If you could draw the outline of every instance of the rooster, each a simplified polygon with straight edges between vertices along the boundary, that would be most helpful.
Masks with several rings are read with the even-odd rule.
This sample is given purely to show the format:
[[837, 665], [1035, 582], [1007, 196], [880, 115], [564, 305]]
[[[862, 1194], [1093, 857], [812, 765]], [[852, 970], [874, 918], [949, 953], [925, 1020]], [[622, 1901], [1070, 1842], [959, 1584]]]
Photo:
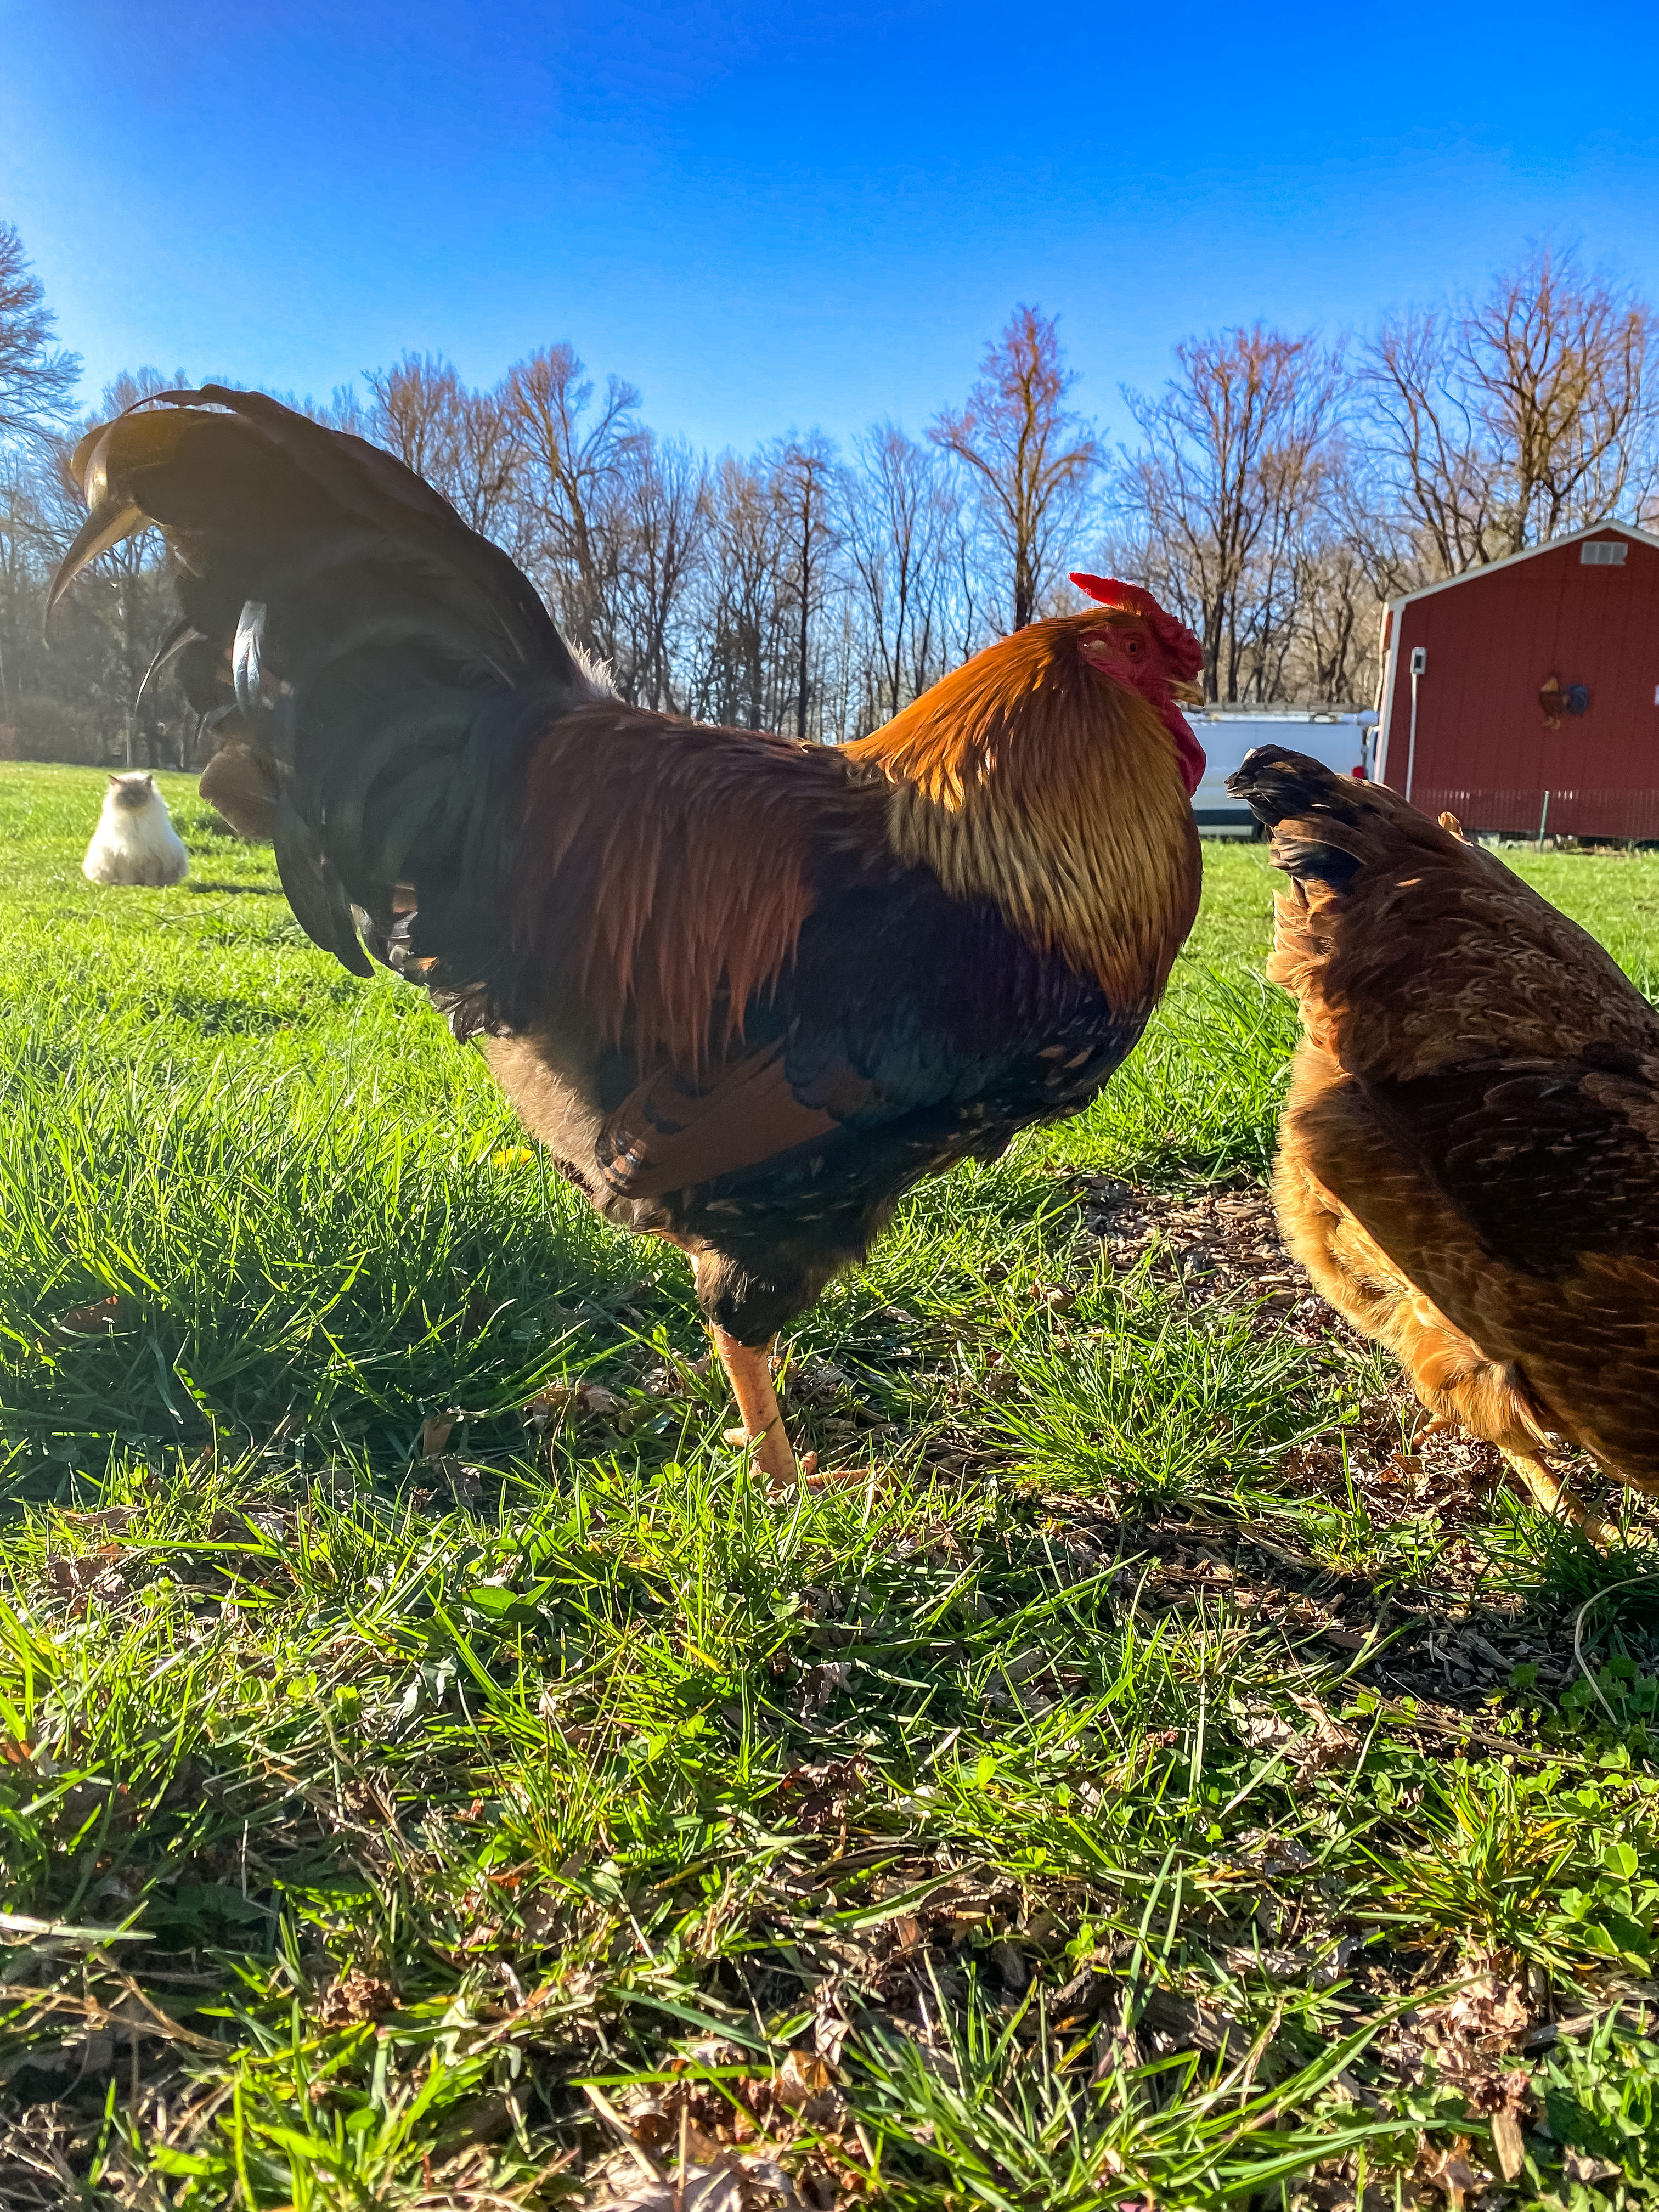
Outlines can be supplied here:
[[1602, 1544], [1611, 1533], [1569, 1494], [1543, 1451], [1553, 1435], [1579, 1445], [1607, 1474], [1651, 1494], [1659, 1486], [1659, 1016], [1600, 945], [1443, 817], [1435, 824], [1385, 787], [1344, 780], [1306, 757], [1271, 745], [1255, 749], [1228, 783], [1271, 832], [1273, 862], [1289, 874], [1267, 973], [1297, 999], [1304, 1025], [1280, 1127], [1273, 1197], [1286, 1243], [1329, 1303], [1398, 1357], [1435, 1426], [1458, 1425], [1497, 1446], [1547, 1512], [1563, 1511]]
[[1088, 611], [1033, 624], [984, 651], [870, 737], [838, 749], [713, 726], [629, 707], [568, 647], [515, 565], [395, 459], [257, 394], [211, 386], [148, 402], [84, 439], [72, 465], [90, 513], [53, 581], [52, 601], [99, 553], [154, 523], [175, 553], [181, 618], [163, 647], [192, 703], [227, 725], [202, 790], [240, 830], [272, 836], [284, 891], [307, 933], [359, 975], [377, 958], [431, 991], [461, 1038], [476, 1036], [521, 1120], [608, 1221], [682, 1247], [758, 1468], [780, 1488], [799, 1474], [771, 1381], [771, 1345], [837, 1272], [860, 1259], [910, 1185], [963, 1159], [994, 1159], [1018, 1131], [1085, 1106], [1139, 1039], [1196, 912], [1200, 858], [1189, 804], [1204, 759], [1176, 702], [1197, 699], [1198, 641], [1137, 587], [1081, 575]]

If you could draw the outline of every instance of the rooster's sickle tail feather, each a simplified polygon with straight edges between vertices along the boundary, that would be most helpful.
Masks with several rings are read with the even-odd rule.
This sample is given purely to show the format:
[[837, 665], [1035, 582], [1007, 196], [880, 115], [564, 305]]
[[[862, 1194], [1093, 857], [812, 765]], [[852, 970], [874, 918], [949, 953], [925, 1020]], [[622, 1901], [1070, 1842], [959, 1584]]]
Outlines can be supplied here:
[[[233, 806], [270, 826], [285, 891], [307, 932], [356, 973], [368, 973], [359, 931], [380, 955], [427, 961], [424, 981], [497, 995], [509, 988], [504, 910], [514, 799], [528, 750], [556, 718], [590, 694], [590, 685], [527, 581], [505, 554], [469, 528], [447, 501], [399, 462], [356, 437], [326, 428], [264, 396], [214, 386], [148, 400], [83, 440], [71, 463], [91, 512], [52, 580], [52, 603], [97, 556], [146, 526], [159, 526], [176, 556], [182, 616], [156, 661], [173, 659], [190, 703], [222, 726], [237, 747], [236, 764], [219, 775]], [[393, 945], [395, 887], [416, 884], [420, 912]]]

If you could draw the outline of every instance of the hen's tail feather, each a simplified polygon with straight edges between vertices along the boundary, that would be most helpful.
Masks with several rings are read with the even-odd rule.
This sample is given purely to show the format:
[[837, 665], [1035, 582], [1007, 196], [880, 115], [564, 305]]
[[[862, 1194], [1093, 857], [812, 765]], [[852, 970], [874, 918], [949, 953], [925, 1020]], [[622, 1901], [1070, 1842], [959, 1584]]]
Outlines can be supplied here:
[[1453, 816], [1433, 821], [1384, 785], [1337, 775], [1322, 763], [1286, 748], [1270, 744], [1252, 749], [1226, 784], [1231, 793], [1245, 799], [1272, 837], [1272, 861], [1295, 878], [1343, 894], [1368, 866], [1388, 867], [1461, 854], [1460, 865], [1487, 876], [1496, 866], [1465, 837]]
[[51, 604], [98, 554], [146, 526], [160, 526], [175, 555], [180, 614], [150, 673], [173, 659], [191, 706], [228, 724], [227, 736], [265, 765], [278, 869], [301, 926], [355, 972], [368, 973], [354, 908], [368, 918], [368, 941], [386, 958], [398, 886], [413, 885], [419, 910], [405, 932], [407, 952], [434, 986], [482, 993], [498, 1016], [512, 997], [506, 895], [524, 766], [540, 736], [594, 690], [527, 580], [505, 553], [470, 529], [444, 499], [392, 456], [257, 394], [213, 386], [149, 400], [82, 440], [71, 465], [91, 510], [52, 584]]

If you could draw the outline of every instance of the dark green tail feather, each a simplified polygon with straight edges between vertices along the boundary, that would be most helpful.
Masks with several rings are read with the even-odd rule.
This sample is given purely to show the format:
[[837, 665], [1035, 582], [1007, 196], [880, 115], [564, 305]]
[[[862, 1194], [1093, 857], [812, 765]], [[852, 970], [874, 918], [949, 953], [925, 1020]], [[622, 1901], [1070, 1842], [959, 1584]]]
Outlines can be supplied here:
[[506, 907], [523, 773], [538, 738], [592, 689], [530, 584], [505, 553], [471, 530], [444, 499], [392, 456], [259, 395], [211, 386], [147, 403], [82, 441], [73, 463], [93, 509], [53, 584], [52, 599], [97, 552], [151, 522], [161, 526], [176, 556], [180, 621], [167, 641], [187, 696], [200, 712], [234, 716], [237, 734], [271, 764], [283, 793], [274, 835], [283, 887], [306, 932], [356, 975], [370, 973], [352, 908], [368, 915], [370, 946], [386, 958], [397, 885], [411, 884], [419, 909], [406, 930], [407, 951], [434, 988], [469, 995], [481, 1019], [509, 1019], [519, 1011]]
[[331, 953], [352, 973], [366, 978], [373, 975], [374, 965], [364, 951], [351, 907], [315, 829], [303, 818], [286, 793], [279, 803], [273, 839], [276, 862], [284, 892], [301, 927], [317, 945]]

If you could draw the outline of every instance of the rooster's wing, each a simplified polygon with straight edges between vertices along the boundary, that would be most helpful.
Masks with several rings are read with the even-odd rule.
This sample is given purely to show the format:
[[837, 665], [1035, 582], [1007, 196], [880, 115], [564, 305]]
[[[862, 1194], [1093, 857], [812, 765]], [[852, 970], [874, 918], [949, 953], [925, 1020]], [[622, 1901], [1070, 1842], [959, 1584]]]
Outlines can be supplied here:
[[703, 1077], [688, 1075], [683, 1061], [663, 1060], [611, 1107], [600, 1146], [607, 1187], [617, 1198], [652, 1200], [672, 1193], [682, 1215], [802, 1218], [802, 1207], [866, 1206], [877, 1194], [884, 1203], [917, 1176], [959, 1158], [994, 1158], [1018, 1127], [1073, 1111], [1101, 1085], [1140, 1035], [1148, 1009], [1113, 1008], [1095, 981], [1035, 951], [1011, 932], [991, 902], [951, 900], [925, 872], [893, 870], [885, 880], [860, 865], [858, 881], [829, 887], [804, 924], [792, 964], [745, 1012], [741, 1040]]

